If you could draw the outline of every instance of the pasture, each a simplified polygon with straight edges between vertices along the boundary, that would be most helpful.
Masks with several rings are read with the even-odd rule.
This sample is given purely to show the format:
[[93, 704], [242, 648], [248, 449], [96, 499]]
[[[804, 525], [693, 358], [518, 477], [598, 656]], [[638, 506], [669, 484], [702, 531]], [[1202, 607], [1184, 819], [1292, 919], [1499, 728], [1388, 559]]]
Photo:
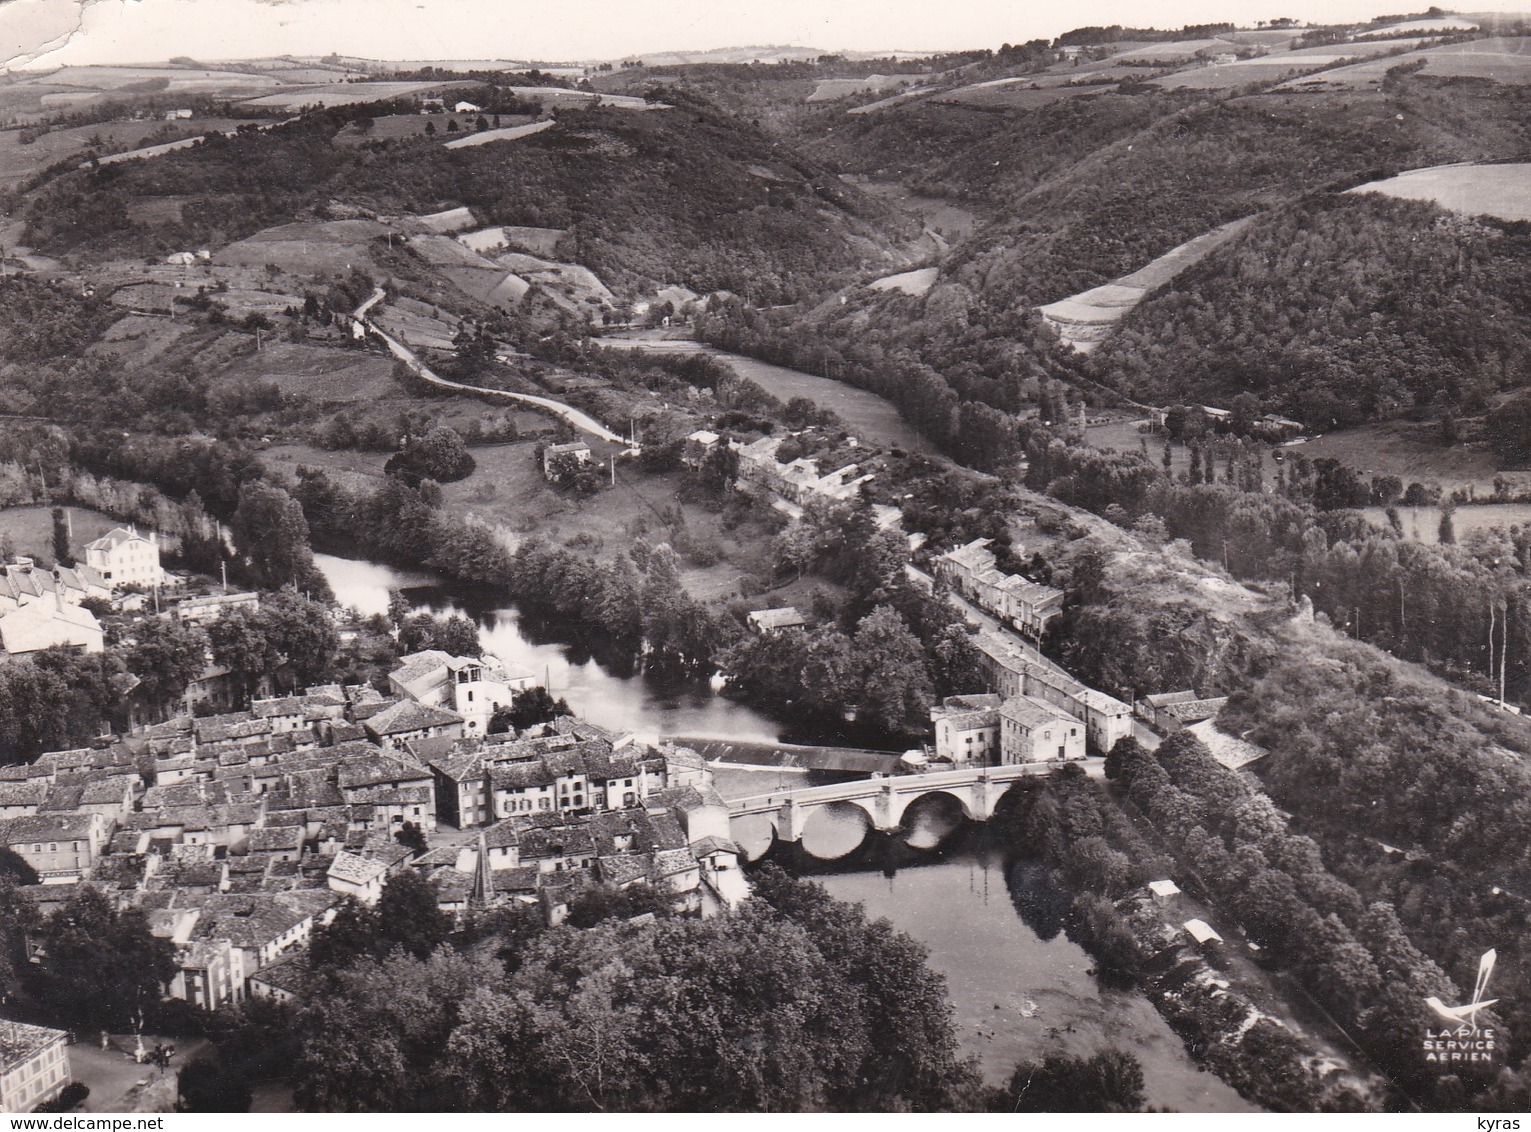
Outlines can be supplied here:
[[[1525, 526], [1531, 522], [1531, 504], [1468, 504], [1456, 507], [1452, 517], [1453, 534], [1459, 543], [1475, 532], [1497, 528], [1508, 530], [1514, 526]], [[1399, 507], [1397, 509], [1405, 537], [1429, 545], [1439, 544], [1440, 510], [1435, 507]], [[1390, 526], [1384, 508], [1369, 507], [1361, 510], [1368, 520], [1382, 529]]]
[[1388, 179], [1359, 186], [1349, 192], [1375, 192], [1404, 199], [1430, 201], [1448, 210], [1471, 216], [1487, 215], [1506, 220], [1523, 221], [1531, 220], [1531, 164], [1472, 165], [1462, 164], [1409, 171]]
[[[1426, 64], [1423, 73], [1435, 77], [1484, 78], [1511, 85], [1531, 83], [1531, 37], [1493, 37], [1433, 47], [1399, 58], [1391, 56], [1376, 57], [1281, 84], [1277, 90], [1312, 89], [1364, 90], [1379, 87], [1388, 70], [1402, 63], [1423, 59]], [[1393, 40], [1375, 43], [1379, 47], [1400, 42]]]
[[[17, 554], [30, 557], [49, 564], [53, 564], [51, 507], [42, 505], [0, 508], [0, 539], [8, 539]], [[78, 558], [83, 558], [85, 545], [123, 523], [93, 509], [67, 505], [65, 509], [71, 515], [73, 527], [71, 551]]]
[[171, 140], [201, 135], [212, 130], [234, 130], [241, 124], [236, 119], [202, 118], [168, 122], [157, 120], [114, 122], [49, 131], [28, 144], [22, 144], [20, 130], [0, 130], [0, 188], [11, 188], [53, 164], [70, 159], [85, 161], [90, 151], [106, 154], [126, 152], [142, 146], [146, 139]]

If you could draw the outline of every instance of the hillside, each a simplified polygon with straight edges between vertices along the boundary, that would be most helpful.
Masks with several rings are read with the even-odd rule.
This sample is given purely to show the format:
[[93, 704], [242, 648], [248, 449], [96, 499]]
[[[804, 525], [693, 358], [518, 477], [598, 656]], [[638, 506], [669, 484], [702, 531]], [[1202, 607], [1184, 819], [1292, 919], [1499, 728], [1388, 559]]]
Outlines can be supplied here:
[[1392, 200], [1370, 193], [1316, 198], [1262, 218], [1132, 312], [1092, 358], [1091, 372], [1137, 398], [1158, 403], [1199, 400], [1223, 405], [1242, 392], [1254, 393], [1264, 405], [1323, 429], [1420, 410], [1481, 412], [1504, 387], [1522, 384], [1531, 353], [1531, 234], [1523, 224], [1457, 218], [1428, 203]]
[[[791, 301], [805, 277], [906, 264], [901, 245], [919, 235], [917, 226], [741, 121], [694, 100], [681, 109], [645, 113], [600, 109], [561, 112], [555, 127], [517, 140], [449, 150], [439, 140], [410, 138], [357, 147], [334, 140], [356, 111], [314, 113], [264, 133], [247, 131], [153, 159], [60, 176], [26, 197], [27, 242], [39, 250], [89, 261], [170, 253], [187, 247], [218, 248], [274, 225], [328, 216], [424, 213], [455, 205], [469, 206], [483, 224], [566, 229], [570, 259], [596, 272], [607, 285], [632, 294], [642, 287], [679, 282], [696, 291], [733, 290], [767, 302]], [[145, 208], [157, 200], [175, 201], [173, 211]]]

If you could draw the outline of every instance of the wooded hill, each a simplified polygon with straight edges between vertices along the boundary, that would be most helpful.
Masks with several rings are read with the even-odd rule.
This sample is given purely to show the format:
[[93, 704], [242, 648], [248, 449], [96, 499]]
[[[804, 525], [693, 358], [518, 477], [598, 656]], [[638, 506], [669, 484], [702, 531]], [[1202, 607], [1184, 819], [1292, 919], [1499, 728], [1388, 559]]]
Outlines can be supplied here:
[[[917, 225], [839, 180], [834, 173], [767, 137], [751, 124], [693, 99], [670, 110], [643, 112], [607, 109], [562, 112], [556, 127], [532, 137], [449, 150], [436, 138], [338, 146], [334, 136], [368, 107], [314, 113], [269, 131], [212, 138], [197, 147], [143, 161], [63, 173], [24, 196], [27, 241], [40, 250], [90, 259], [162, 254], [190, 247], [217, 247], [274, 225], [365, 210], [394, 215], [467, 204], [482, 223], [567, 228], [571, 258], [595, 271], [610, 287], [680, 283], [700, 292], [731, 289], [767, 305], [794, 300], [805, 287], [846, 280], [867, 269], [893, 269], [905, 261], [898, 248], [919, 235]], [[180, 201], [180, 219], [147, 219], [143, 203], [168, 198]]]
[[1531, 348], [1531, 225], [1454, 217], [1431, 205], [1364, 194], [1320, 197], [1280, 210], [1201, 262], [1133, 311], [1090, 360], [1090, 372], [1142, 401], [1228, 403], [1241, 392], [1255, 393], [1265, 405], [1324, 429], [1410, 413], [1482, 413], [1500, 390], [1523, 384]]

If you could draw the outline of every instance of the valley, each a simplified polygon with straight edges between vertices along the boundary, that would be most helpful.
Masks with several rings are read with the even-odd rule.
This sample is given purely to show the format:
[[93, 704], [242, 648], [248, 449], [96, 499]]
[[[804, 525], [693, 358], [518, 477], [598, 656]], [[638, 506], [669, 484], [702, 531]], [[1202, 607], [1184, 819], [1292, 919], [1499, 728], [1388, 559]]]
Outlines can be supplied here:
[[[1087, 1111], [1520, 1111], [1531, 1077], [1531, 783], [1531, 77], [1531, 17], [1431, 10], [1346, 23], [1093, 27], [932, 53], [747, 46], [579, 61], [375, 60], [348, 54], [20, 68], [0, 75], [0, 835], [0, 987], [49, 1028], [197, 1036], [215, 1050], [133, 1103], [233, 1104], [326, 1110]], [[1418, 1039], [1446, 1003], [1490, 1017], [1502, 1039], [1491, 1063], [1443, 1066]], [[66, 864], [42, 847], [95, 840]]]

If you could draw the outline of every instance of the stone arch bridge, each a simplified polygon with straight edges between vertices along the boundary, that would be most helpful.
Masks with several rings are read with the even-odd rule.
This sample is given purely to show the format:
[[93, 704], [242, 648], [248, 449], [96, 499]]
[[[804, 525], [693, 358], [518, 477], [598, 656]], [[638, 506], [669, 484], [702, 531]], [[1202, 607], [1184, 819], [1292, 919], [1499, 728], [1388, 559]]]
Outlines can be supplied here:
[[866, 812], [871, 828], [881, 832], [898, 831], [909, 807], [922, 798], [941, 793], [955, 799], [969, 821], [984, 821], [991, 817], [1000, 798], [1018, 780], [1055, 773], [1069, 763], [1052, 761], [894, 776], [792, 790], [783, 790], [736, 799], [728, 803], [731, 823], [754, 817], [766, 817], [777, 841], [800, 842], [809, 817], [818, 809], [842, 802], [855, 806]]

